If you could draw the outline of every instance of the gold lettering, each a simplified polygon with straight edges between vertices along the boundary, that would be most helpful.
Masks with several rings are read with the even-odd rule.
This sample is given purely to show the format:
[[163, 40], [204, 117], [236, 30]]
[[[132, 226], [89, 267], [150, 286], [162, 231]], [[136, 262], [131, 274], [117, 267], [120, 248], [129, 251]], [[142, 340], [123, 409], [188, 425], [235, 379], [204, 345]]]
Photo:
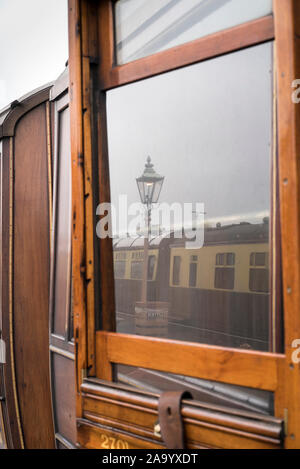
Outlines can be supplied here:
[[113, 437], [109, 437], [104, 434], [102, 434], [100, 435], [101, 439], [101, 448], [106, 449], [129, 449], [129, 446], [128, 442], [125, 441], [120, 439], [117, 439]]

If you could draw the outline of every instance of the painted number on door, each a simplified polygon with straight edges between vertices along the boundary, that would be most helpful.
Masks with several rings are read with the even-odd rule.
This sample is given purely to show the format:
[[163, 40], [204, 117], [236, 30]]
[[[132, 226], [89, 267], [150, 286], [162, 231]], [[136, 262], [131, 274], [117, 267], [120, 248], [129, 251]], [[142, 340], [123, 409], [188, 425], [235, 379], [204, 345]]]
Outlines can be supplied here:
[[129, 449], [129, 447], [128, 442], [127, 442], [123, 440], [112, 437], [109, 437], [103, 434], [101, 434], [101, 448], [106, 449]]

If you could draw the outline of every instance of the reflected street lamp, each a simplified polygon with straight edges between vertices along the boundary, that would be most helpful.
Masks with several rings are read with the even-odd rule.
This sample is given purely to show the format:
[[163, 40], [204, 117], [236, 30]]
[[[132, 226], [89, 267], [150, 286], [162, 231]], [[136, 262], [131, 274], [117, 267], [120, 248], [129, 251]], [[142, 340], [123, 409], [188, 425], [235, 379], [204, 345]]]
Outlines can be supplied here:
[[144, 171], [142, 175], [136, 179], [140, 197], [142, 204], [146, 205], [146, 214], [147, 234], [144, 239], [144, 258], [143, 271], [142, 294], [142, 302], [147, 302], [147, 291], [148, 269], [148, 254], [149, 240], [151, 217], [151, 208], [153, 203], [157, 203], [159, 198], [160, 193], [163, 185], [164, 177], [155, 172], [150, 156], [148, 156]]
[[144, 171], [141, 177], [136, 179], [141, 200], [143, 204], [147, 205], [147, 209], [153, 203], [157, 203], [160, 194], [164, 179], [164, 177], [159, 175], [153, 168], [153, 163], [152, 165], [150, 156], [148, 156]]

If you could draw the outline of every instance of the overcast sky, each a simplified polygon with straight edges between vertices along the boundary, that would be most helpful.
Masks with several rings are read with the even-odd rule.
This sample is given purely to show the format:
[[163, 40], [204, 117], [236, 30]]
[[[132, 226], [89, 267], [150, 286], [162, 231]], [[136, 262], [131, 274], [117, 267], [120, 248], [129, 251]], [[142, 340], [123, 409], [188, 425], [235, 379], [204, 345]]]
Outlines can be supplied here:
[[[178, 71], [108, 92], [108, 122], [111, 178], [113, 199], [120, 193], [128, 195], [129, 203], [139, 200], [135, 179], [142, 174], [147, 155], [151, 156], [156, 170], [166, 177], [161, 195], [161, 202], [205, 202], [208, 219], [247, 220], [259, 219], [269, 212], [270, 159], [272, 135], [271, 91], [272, 77], [271, 63], [272, 53], [269, 43], [198, 64]], [[0, 0], [0, 109], [33, 89], [57, 78], [64, 69], [68, 54], [67, 11], [67, 0]]]
[[116, 204], [118, 194], [128, 194], [128, 203], [140, 201], [135, 178], [141, 175], [148, 155], [152, 158], [156, 171], [165, 177], [159, 202], [199, 202], [205, 204], [206, 221], [212, 220], [226, 224], [243, 221], [262, 222], [262, 218], [270, 213], [270, 160], [272, 149], [272, 46], [268, 43], [200, 63], [189, 67], [109, 91], [107, 100], [109, 148], [112, 198]]
[[0, 0], [0, 110], [12, 101], [19, 98], [28, 92], [50, 81], [54, 80], [63, 72], [68, 55], [67, 8], [67, 0]]

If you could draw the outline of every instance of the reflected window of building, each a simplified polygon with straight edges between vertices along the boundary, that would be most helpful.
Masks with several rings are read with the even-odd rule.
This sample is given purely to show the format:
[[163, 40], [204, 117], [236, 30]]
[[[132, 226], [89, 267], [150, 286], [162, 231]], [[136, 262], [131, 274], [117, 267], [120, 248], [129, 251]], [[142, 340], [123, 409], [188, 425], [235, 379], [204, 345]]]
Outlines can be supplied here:
[[216, 259], [216, 265], [225, 266], [230, 266], [235, 264], [235, 254], [233, 253], [220, 253], [222, 254], [217, 254]]
[[196, 287], [197, 281], [197, 263], [193, 262], [194, 263], [190, 263], [189, 272], [189, 286], [192, 287]]
[[220, 289], [233, 290], [234, 288], [234, 269], [232, 268], [216, 268], [215, 271], [215, 281], [214, 285], [216, 289]]
[[143, 266], [143, 262], [140, 260], [138, 261], [132, 261], [131, 264], [131, 278], [134, 279], [141, 279], [142, 277]]
[[216, 265], [225, 265], [225, 254], [217, 254], [216, 259]]
[[172, 282], [174, 286], [180, 285], [180, 273], [181, 261], [181, 257], [179, 256], [174, 256], [173, 261], [173, 280]]
[[120, 278], [121, 279], [125, 277], [126, 263], [126, 261], [124, 260], [116, 260], [114, 266], [114, 273], [116, 278]]
[[265, 293], [269, 292], [269, 280], [268, 257], [268, 252], [257, 252], [255, 253], [251, 253], [250, 258], [250, 267], [254, 266], [257, 268], [250, 268], [249, 273], [249, 290], [253, 292], [258, 292]]
[[235, 263], [235, 254], [233, 253], [227, 253], [226, 256], [226, 265], [234, 265]]
[[267, 259], [268, 253], [263, 252], [260, 252], [256, 253], [251, 253], [250, 260], [250, 265], [253, 266], [266, 266], [268, 261]]
[[154, 273], [156, 258], [154, 255], [150, 255], [148, 259], [148, 280], [153, 280], [154, 278]]

